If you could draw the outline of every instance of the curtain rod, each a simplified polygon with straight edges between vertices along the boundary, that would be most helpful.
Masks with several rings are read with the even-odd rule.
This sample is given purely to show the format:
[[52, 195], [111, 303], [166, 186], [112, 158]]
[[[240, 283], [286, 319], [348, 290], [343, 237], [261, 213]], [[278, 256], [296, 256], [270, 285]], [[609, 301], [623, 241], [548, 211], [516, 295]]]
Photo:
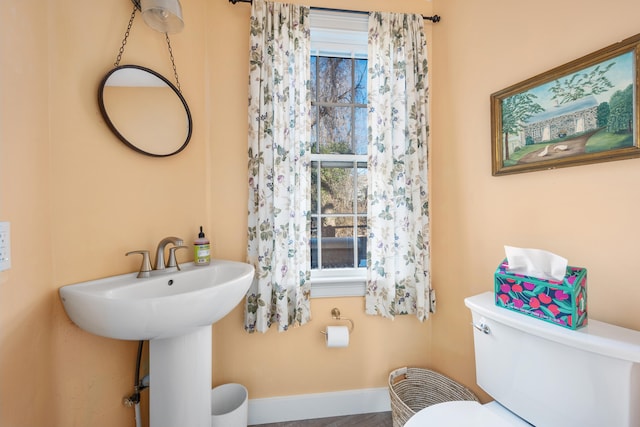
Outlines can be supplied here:
[[[362, 11], [358, 11], [343, 9], [328, 8], [316, 7], [311, 7], [311, 9], [316, 10], [326, 11], [345, 12], [359, 14], [367, 14], [370, 12]], [[439, 15], [435, 15], [431, 16], [423, 16], [423, 19], [432, 21], [434, 23], [440, 22], [441, 18]], [[229, 0], [229, 2], [235, 5], [237, 3], [252, 3], [252, 0]]]

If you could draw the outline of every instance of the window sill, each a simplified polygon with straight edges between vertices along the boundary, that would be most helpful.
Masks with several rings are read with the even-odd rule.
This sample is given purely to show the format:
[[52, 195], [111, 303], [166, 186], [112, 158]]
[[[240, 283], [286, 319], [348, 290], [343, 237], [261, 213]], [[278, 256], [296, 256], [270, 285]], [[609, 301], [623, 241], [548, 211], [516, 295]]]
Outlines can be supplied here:
[[361, 297], [365, 295], [365, 286], [366, 278], [363, 276], [336, 275], [329, 277], [312, 277], [311, 282], [311, 298], [344, 297]]

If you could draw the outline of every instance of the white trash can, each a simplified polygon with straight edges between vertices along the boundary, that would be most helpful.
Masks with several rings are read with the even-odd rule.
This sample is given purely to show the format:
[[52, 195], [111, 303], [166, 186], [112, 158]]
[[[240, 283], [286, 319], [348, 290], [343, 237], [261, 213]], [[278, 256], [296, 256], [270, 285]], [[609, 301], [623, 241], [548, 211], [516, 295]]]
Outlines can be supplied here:
[[243, 385], [235, 383], [230, 383], [218, 386], [212, 389], [211, 394], [212, 427], [247, 427], [248, 423], [248, 391]]

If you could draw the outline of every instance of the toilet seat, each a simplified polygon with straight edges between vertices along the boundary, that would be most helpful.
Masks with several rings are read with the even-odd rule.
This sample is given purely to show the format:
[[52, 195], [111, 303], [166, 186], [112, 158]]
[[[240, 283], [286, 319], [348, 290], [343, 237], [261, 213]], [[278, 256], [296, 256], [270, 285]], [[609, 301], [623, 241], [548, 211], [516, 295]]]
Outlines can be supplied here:
[[475, 401], [452, 401], [433, 405], [419, 411], [406, 422], [405, 427], [420, 427], [425, 426], [440, 427], [509, 427], [529, 425], [521, 419], [510, 413], [507, 415], [501, 414]]

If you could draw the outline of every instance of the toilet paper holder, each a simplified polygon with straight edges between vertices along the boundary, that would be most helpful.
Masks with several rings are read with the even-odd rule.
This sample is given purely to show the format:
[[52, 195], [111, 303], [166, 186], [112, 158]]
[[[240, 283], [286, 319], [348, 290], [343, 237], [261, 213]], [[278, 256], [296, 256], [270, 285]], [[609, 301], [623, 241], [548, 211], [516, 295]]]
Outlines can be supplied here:
[[[354, 329], [354, 323], [352, 319], [341, 317], [341, 314], [339, 309], [334, 307], [331, 311], [332, 318], [336, 320], [349, 322], [350, 326], [349, 327], [349, 333], [352, 333]], [[321, 333], [326, 335], [326, 331], [321, 331]]]

